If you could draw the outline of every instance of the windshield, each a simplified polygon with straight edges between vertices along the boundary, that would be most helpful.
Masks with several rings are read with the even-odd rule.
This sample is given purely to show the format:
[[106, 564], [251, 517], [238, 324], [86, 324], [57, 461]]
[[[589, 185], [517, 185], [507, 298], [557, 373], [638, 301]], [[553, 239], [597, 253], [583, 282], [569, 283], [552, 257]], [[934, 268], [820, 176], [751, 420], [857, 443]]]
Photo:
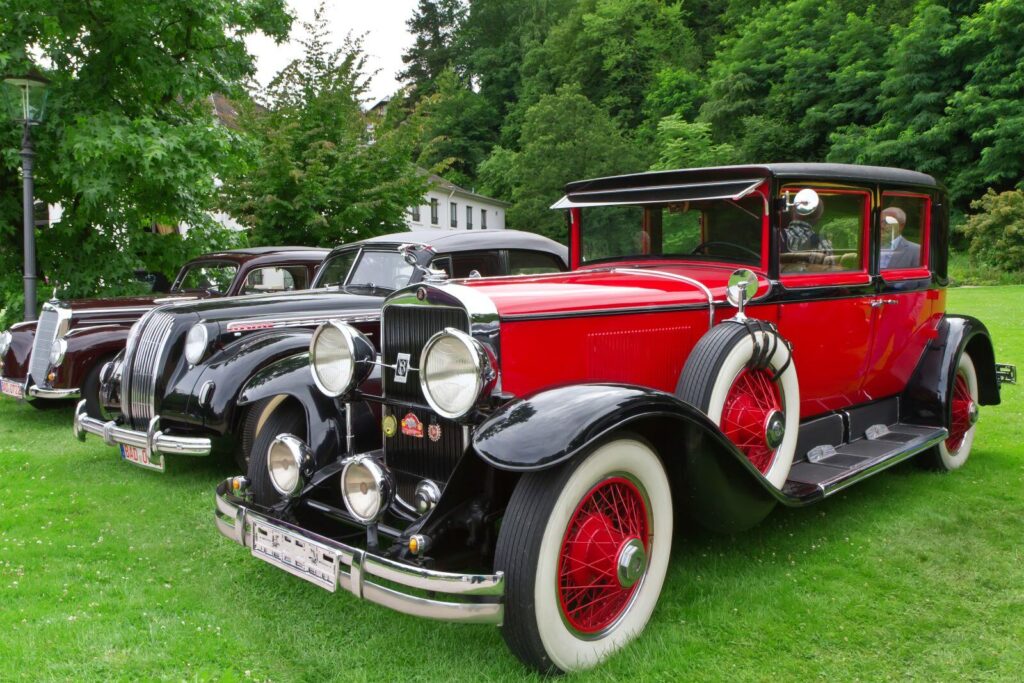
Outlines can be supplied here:
[[414, 267], [405, 262], [403, 255], [396, 250], [378, 251], [362, 249], [364, 250], [344, 252], [328, 260], [320, 270], [314, 287], [336, 286], [340, 287], [369, 286], [388, 289], [398, 289], [409, 284], [414, 272]]
[[226, 262], [197, 262], [185, 266], [176, 281], [172, 291], [198, 290], [222, 294], [228, 291], [238, 268], [237, 264]]
[[733, 261], [757, 265], [761, 264], [764, 198], [756, 194], [737, 200], [713, 200], [644, 205], [625, 205], [586, 207], [580, 209], [581, 219], [580, 233], [582, 261], [586, 263], [597, 261], [658, 256]]

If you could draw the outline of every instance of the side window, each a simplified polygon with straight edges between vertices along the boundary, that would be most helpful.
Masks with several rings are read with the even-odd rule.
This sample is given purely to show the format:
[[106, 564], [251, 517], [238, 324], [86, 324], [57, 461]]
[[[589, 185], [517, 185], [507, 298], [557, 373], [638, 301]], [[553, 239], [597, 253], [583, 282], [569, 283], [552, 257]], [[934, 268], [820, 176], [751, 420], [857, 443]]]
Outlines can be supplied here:
[[[864, 270], [864, 238], [867, 219], [868, 195], [864, 192], [840, 192], [824, 190], [817, 190], [820, 202], [816, 210], [809, 215], [803, 216], [790, 209], [782, 215], [780, 240], [780, 269], [783, 274], [806, 273], [853, 272]], [[786, 188], [791, 195], [802, 188]]]
[[497, 252], [467, 252], [452, 255], [452, 278], [467, 278], [474, 271], [478, 272], [483, 278], [502, 274], [501, 261]]
[[509, 275], [528, 275], [557, 272], [563, 271], [564, 267], [560, 260], [555, 256], [550, 254], [521, 250], [509, 250]]
[[430, 267], [434, 269], [444, 271], [451, 278], [452, 266], [451, 257], [438, 257], [431, 262]]
[[253, 269], [247, 276], [241, 292], [243, 294], [248, 294], [264, 292], [278, 292], [305, 288], [306, 284], [305, 268], [299, 267], [276, 267], [272, 266]]
[[930, 201], [927, 196], [906, 193], [886, 192], [882, 195], [880, 218], [880, 243], [879, 266], [882, 271], [925, 267], [927, 263], [927, 236], [930, 212]]

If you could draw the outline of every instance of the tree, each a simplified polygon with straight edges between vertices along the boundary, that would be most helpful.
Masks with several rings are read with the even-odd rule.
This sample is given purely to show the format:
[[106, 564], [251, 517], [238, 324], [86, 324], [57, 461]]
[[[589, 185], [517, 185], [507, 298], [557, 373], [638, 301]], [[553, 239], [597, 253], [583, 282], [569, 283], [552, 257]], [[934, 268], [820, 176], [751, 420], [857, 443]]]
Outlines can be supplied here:
[[971, 203], [971, 208], [976, 212], [967, 218], [962, 227], [962, 231], [970, 241], [970, 253], [983, 264], [1010, 272], [1024, 272], [1024, 191], [1018, 190], [999, 193], [989, 190], [986, 194]]
[[413, 45], [401, 56], [406, 68], [398, 76], [409, 88], [409, 96], [412, 102], [436, 91], [436, 81], [445, 70], [464, 71], [464, 47], [459, 30], [467, 15], [467, 9], [463, 0], [419, 0], [418, 6], [413, 15], [407, 22], [410, 31], [415, 37]]
[[575, 88], [563, 85], [555, 94], [543, 96], [526, 114], [518, 153], [498, 147], [481, 167], [480, 178], [485, 190], [513, 201], [506, 217], [510, 226], [539, 233], [564, 242], [568, 238], [563, 217], [548, 207], [559, 198], [567, 181], [642, 170], [639, 152], [619, 131], [610, 117]]
[[727, 143], [715, 144], [712, 139], [710, 125], [706, 123], [689, 123], [678, 115], [672, 115], [662, 119], [658, 124], [656, 142], [660, 160], [651, 168], [660, 170], [726, 165], [740, 162], [735, 147]]
[[[241, 83], [255, 72], [243, 39], [257, 29], [282, 40], [291, 24], [281, 0], [168, 0], [154, 4], [115, 0], [88, 3], [77, 0], [8, 0], [0, 17], [0, 72], [21, 71], [35, 59], [51, 80], [47, 121], [33, 131], [36, 148], [37, 199], [63, 205], [64, 215], [54, 227], [38, 232], [40, 271], [67, 296], [116, 293], [133, 287], [132, 270], [146, 268], [173, 272], [184, 258], [210, 247], [207, 210], [214, 205], [216, 175], [237, 158], [237, 133], [215, 121], [211, 96], [215, 92], [241, 96]], [[153, 235], [153, 224], [176, 226], [182, 222], [196, 227], [187, 238]], [[7, 152], [3, 159], [10, 170], [17, 157]], [[16, 277], [19, 269], [4, 271], [4, 278]], [[14, 288], [6, 284], [0, 288], [6, 297]], [[9, 298], [1, 307], [14, 308]], [[11, 140], [4, 134], [5, 150]]]
[[250, 229], [250, 241], [259, 244], [298, 244], [332, 246], [339, 243], [403, 229], [406, 208], [420, 202], [426, 190], [426, 178], [412, 164], [411, 151], [418, 132], [409, 124], [388, 128], [362, 111], [367, 84], [361, 38], [347, 38], [338, 50], [329, 50], [322, 3], [310, 23], [305, 26], [308, 36], [302, 43], [303, 56], [280, 71], [261, 98], [262, 105], [244, 108], [238, 124], [252, 139], [254, 163], [232, 169], [223, 177], [222, 207]]

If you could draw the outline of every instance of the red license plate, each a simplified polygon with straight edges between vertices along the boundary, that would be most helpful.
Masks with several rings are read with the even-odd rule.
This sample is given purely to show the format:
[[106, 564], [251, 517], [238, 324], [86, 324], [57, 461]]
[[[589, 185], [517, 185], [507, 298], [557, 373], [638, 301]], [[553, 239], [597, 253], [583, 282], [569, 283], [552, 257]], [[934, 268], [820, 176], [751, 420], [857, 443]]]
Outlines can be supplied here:
[[165, 470], [164, 460], [162, 455], [158, 455], [154, 460], [146, 449], [123, 444], [120, 447], [123, 460], [142, 467], [162, 472]]
[[24, 398], [23, 388], [21, 384], [5, 379], [0, 379], [0, 393], [19, 399]]

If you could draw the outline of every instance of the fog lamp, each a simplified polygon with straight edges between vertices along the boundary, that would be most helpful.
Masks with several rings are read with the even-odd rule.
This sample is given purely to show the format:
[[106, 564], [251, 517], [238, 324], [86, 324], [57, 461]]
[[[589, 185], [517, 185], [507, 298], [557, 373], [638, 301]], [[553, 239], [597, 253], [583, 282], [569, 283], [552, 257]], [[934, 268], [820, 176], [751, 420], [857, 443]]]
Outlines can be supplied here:
[[394, 486], [390, 472], [368, 455], [357, 455], [347, 460], [341, 472], [341, 490], [343, 502], [351, 515], [359, 521], [368, 524], [380, 519], [393, 498]]
[[267, 454], [268, 469], [272, 485], [283, 496], [290, 498], [298, 494], [304, 483], [305, 476], [303, 471], [312, 457], [308, 447], [303, 441], [291, 434], [282, 434], [275, 438], [270, 447]]

